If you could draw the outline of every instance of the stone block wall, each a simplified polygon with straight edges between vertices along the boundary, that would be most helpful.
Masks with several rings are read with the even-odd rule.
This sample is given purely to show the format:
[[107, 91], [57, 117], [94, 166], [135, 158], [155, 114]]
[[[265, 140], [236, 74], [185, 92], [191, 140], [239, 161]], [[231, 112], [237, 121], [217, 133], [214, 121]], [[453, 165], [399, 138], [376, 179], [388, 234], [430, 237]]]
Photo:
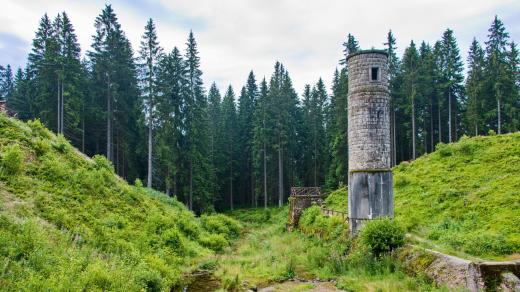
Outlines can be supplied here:
[[353, 236], [361, 227], [364, 221], [386, 216], [393, 217], [393, 198], [391, 164], [390, 108], [390, 98], [388, 86], [388, 59], [386, 51], [374, 50], [356, 52], [348, 56], [347, 60], [348, 72], [348, 130], [349, 168], [348, 209], [350, 231]]
[[[349, 172], [354, 171], [380, 169], [388, 169], [391, 167], [390, 122], [390, 98], [388, 88], [388, 63], [386, 53], [359, 53], [348, 57], [348, 68], [349, 72], [348, 79], [349, 90], [348, 95], [348, 129], [349, 161]], [[370, 69], [376, 67], [379, 72], [379, 77], [378, 81], [372, 81]]]

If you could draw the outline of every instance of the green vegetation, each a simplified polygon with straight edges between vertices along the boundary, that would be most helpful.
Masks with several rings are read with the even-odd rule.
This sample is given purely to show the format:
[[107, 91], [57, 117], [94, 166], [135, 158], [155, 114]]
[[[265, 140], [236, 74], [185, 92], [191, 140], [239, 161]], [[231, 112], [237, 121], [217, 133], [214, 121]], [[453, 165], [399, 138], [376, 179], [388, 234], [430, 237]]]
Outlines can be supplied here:
[[245, 226], [245, 235], [222, 254], [211, 256], [208, 262], [217, 262], [215, 275], [221, 279], [225, 289], [248, 288], [242, 284], [247, 282], [249, 286], [255, 285], [259, 287], [272, 286], [281, 291], [304, 291], [315, 285], [296, 283], [290, 285], [285, 281], [289, 279], [318, 279], [322, 281], [337, 280], [337, 287], [349, 291], [435, 291], [439, 289], [432, 286], [426, 280], [408, 277], [389, 256], [374, 257], [367, 251], [367, 247], [358, 242], [351, 242], [347, 236], [347, 226], [336, 218], [323, 216], [317, 207], [311, 207], [303, 213], [299, 230], [287, 232], [284, 225], [287, 218], [287, 208], [238, 210], [229, 214]]
[[520, 182], [520, 133], [472, 138], [463, 137], [460, 142], [451, 144], [440, 144], [435, 152], [418, 159], [412, 163], [402, 163], [394, 170], [396, 203], [395, 208], [396, 216], [408, 231], [435, 242], [451, 250], [464, 252], [471, 255], [493, 258], [517, 253], [520, 249], [520, 203], [518, 199]]
[[0, 267], [0, 286], [7, 290], [115, 290], [136, 291], [144, 289], [153, 291], [168, 290], [173, 286], [182, 282], [185, 274], [196, 268], [200, 259], [228, 246], [231, 239], [238, 237], [241, 227], [238, 222], [223, 215], [205, 215], [199, 220], [175, 199], [150, 189], [143, 188], [139, 180], [132, 187], [115, 175], [112, 164], [100, 155], [89, 160], [78, 152], [61, 136], [55, 136], [38, 121], [23, 123], [0, 114]]
[[405, 233], [401, 226], [395, 221], [388, 218], [382, 218], [376, 220], [370, 221], [365, 224], [359, 235], [359, 239], [361, 244], [367, 247], [371, 254], [377, 257], [387, 254], [399, 247], [403, 246], [405, 239]]
[[326, 207], [329, 209], [342, 212], [347, 212], [348, 208], [348, 192], [346, 187], [342, 187], [332, 192], [326, 197], [325, 202]]
[[[420, 243], [447, 252], [464, 256], [475, 256], [492, 259], [501, 259], [513, 257], [520, 249], [520, 203], [518, 199], [520, 183], [520, 133], [470, 138], [463, 137], [460, 142], [449, 144], [440, 144], [435, 152], [424, 156], [410, 163], [404, 162], [394, 168], [395, 217], [405, 227], [406, 231], [424, 239]], [[330, 194], [326, 201], [327, 207], [343, 211], [347, 210], [347, 194], [344, 188]]]

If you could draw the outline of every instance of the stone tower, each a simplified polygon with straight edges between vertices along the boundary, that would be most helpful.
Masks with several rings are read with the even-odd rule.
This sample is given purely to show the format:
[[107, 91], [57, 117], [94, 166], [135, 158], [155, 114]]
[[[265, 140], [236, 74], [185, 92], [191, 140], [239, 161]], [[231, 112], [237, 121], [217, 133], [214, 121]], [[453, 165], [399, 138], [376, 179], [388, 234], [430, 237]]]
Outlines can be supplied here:
[[348, 201], [348, 211], [350, 230], [352, 235], [356, 234], [364, 221], [384, 216], [393, 217], [393, 192], [391, 166], [390, 121], [390, 99], [388, 85], [388, 54], [382, 50], [363, 50], [349, 55], [347, 59], [348, 73], [348, 140], [349, 162]]

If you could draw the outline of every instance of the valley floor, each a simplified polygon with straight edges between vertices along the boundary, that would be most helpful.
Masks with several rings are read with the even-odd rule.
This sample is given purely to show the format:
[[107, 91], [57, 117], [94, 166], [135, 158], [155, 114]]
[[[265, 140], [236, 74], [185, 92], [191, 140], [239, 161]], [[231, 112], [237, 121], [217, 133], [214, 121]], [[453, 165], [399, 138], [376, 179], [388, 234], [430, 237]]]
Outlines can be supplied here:
[[239, 240], [222, 253], [211, 256], [202, 265], [213, 269], [214, 276], [220, 280], [222, 289], [231, 290], [246, 291], [255, 287], [260, 291], [447, 291], [446, 289], [438, 288], [424, 280], [407, 276], [390, 258], [384, 258], [380, 260], [366, 260], [360, 265], [351, 266], [345, 261], [344, 254], [345, 248], [338, 246], [337, 242], [320, 240], [315, 236], [308, 236], [299, 231], [289, 232], [285, 231], [285, 224], [287, 217], [287, 208], [276, 208], [267, 210], [259, 209], [239, 210], [228, 214], [243, 223], [244, 231]]

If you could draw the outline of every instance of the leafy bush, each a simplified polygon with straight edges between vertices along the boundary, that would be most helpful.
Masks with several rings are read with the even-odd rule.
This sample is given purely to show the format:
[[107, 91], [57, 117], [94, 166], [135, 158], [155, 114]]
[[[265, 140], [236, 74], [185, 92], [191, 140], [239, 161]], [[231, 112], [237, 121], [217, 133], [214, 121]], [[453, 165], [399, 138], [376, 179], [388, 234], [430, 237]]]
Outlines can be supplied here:
[[477, 255], [488, 254], [505, 255], [513, 253], [514, 250], [520, 248], [507, 240], [503, 235], [491, 234], [477, 234], [477, 235], [470, 237], [466, 242], [464, 246], [464, 251], [471, 254]]
[[219, 252], [223, 250], [225, 247], [229, 245], [229, 244], [225, 237], [221, 234], [211, 234], [205, 233], [199, 237], [199, 243], [203, 246], [215, 251]]
[[104, 169], [108, 170], [113, 173], [114, 172], [114, 168], [112, 163], [103, 155], [96, 155], [92, 158], [96, 167], [96, 169]]
[[310, 235], [314, 235], [321, 239], [326, 240], [340, 240], [347, 239], [348, 235], [348, 227], [341, 217], [330, 217], [323, 215], [319, 206], [313, 206], [306, 209], [301, 216], [299, 222], [299, 229], [303, 232]]
[[329, 209], [337, 211], [346, 212], [348, 208], [348, 192], [347, 187], [342, 187], [332, 192], [326, 197], [325, 202], [326, 207]]
[[32, 142], [32, 145], [35, 151], [37, 156], [42, 156], [51, 151], [51, 145], [48, 139], [35, 138]]
[[436, 149], [437, 153], [442, 157], [446, 157], [451, 156], [453, 155], [453, 151], [450, 145], [449, 145], [441, 142], [437, 144]]
[[11, 145], [4, 146], [0, 155], [1, 160], [0, 160], [2, 168], [10, 175], [16, 175], [20, 173], [23, 169], [23, 165], [25, 157], [24, 153], [21, 148], [19, 144], [9, 144]]
[[59, 134], [53, 142], [52, 145], [58, 152], [62, 153], [66, 153], [70, 151], [71, 151], [72, 147], [65, 137], [61, 134]]
[[395, 221], [388, 218], [380, 218], [382, 219], [371, 220], [365, 223], [359, 234], [361, 244], [368, 248], [371, 253], [377, 257], [387, 253], [403, 245], [404, 244], [405, 234], [403, 228]]
[[216, 233], [224, 235], [226, 239], [235, 238], [240, 234], [241, 226], [239, 222], [225, 215], [221, 214], [214, 215], [205, 215], [201, 216], [201, 220], [202, 226], [205, 230], [212, 233]]
[[185, 244], [181, 234], [180, 233], [177, 229], [171, 228], [163, 232], [161, 236], [163, 241], [166, 246], [170, 248], [178, 254], [183, 255], [185, 251]]
[[138, 178], [136, 178], [134, 182], [134, 186], [138, 188], [142, 188], [143, 186], [143, 185], [142, 181]]

